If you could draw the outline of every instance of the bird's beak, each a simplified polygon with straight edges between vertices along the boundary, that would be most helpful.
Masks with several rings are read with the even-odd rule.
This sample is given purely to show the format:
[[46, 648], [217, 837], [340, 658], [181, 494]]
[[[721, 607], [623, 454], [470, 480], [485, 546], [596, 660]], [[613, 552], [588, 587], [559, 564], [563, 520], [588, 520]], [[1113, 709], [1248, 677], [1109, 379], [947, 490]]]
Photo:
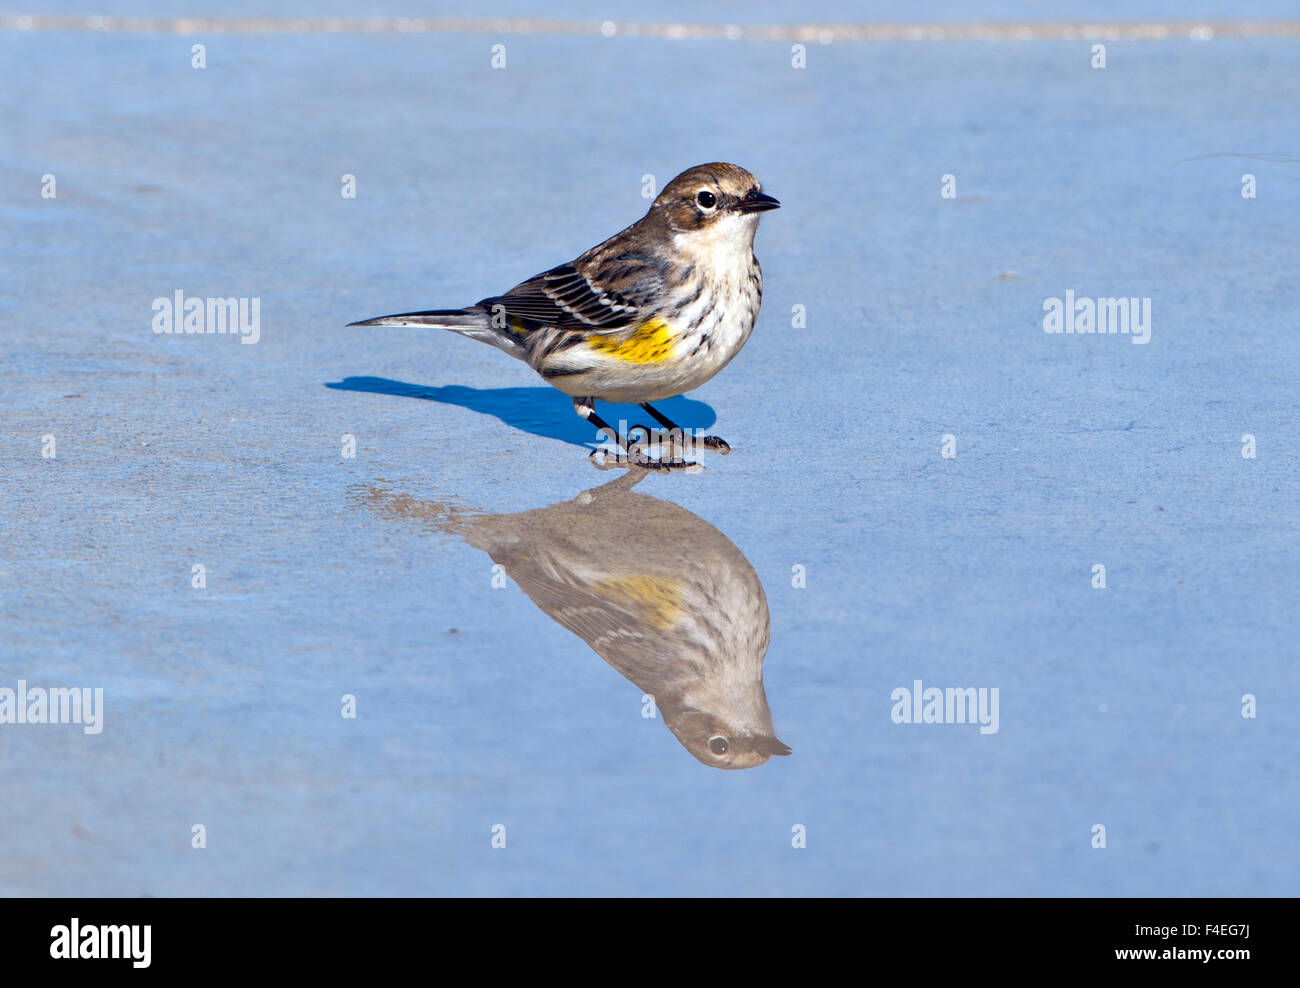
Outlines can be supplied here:
[[746, 197], [736, 202], [733, 207], [737, 211], [743, 213], [755, 213], [779, 208], [780, 202], [772, 196], [756, 191], [751, 191]]

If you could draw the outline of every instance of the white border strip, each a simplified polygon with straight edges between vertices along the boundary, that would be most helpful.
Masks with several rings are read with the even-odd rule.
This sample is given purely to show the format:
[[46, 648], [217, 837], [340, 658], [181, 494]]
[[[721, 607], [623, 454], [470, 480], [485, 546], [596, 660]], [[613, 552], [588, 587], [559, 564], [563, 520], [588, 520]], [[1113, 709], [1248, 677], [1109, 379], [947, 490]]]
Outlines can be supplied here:
[[699, 39], [830, 42], [835, 41], [994, 41], [1073, 40], [1141, 41], [1262, 37], [1300, 37], [1300, 20], [1209, 22], [940, 24], [925, 25], [839, 24], [781, 26], [569, 21], [527, 18], [195, 18], [173, 19], [97, 16], [0, 15], [0, 30], [31, 31], [71, 31], [158, 34], [345, 34], [452, 33], [514, 35], [585, 35], [647, 37], [676, 40]]

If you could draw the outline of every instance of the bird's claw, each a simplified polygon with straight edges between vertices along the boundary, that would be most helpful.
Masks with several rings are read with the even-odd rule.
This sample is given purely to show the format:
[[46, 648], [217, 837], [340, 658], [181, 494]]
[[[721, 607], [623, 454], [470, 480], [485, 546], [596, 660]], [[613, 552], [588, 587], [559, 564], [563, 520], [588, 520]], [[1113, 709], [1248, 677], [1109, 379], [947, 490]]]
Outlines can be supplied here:
[[649, 455], [641, 442], [629, 442], [628, 447], [628, 456], [630, 464], [640, 468], [660, 472], [684, 471], [690, 473], [702, 472], [704, 468], [702, 464], [686, 461], [679, 447], [671, 447], [657, 458]]
[[628, 469], [635, 468], [666, 473], [677, 471], [688, 473], [700, 473], [706, 468], [701, 464], [680, 459], [670, 459], [654, 458], [648, 455], [640, 443], [629, 443], [626, 454], [603, 447], [591, 451], [588, 458], [597, 469], [604, 470], [620, 468]]
[[[682, 459], [687, 452], [692, 452], [698, 445], [726, 456], [731, 450], [730, 445], [720, 437], [711, 435], [698, 438], [686, 434], [679, 428], [655, 430], [645, 425], [637, 425], [630, 428], [628, 433], [629, 441], [636, 443], [652, 444], [655, 437], [658, 436], [660, 445], [672, 451], [675, 459]], [[632, 434], [637, 431], [643, 433], [644, 439], [634, 439]]]
[[[702, 463], [685, 460], [686, 455], [700, 446], [723, 455], [729, 454], [731, 448], [726, 441], [714, 435], [695, 439], [685, 436], [681, 429], [659, 430], [643, 424], [628, 427], [624, 449], [613, 450], [603, 446], [589, 454], [592, 464], [603, 470], [634, 467], [661, 472], [683, 471], [689, 473], [699, 473], [705, 469]], [[657, 445], [661, 451], [660, 457], [652, 457], [646, 449]]]

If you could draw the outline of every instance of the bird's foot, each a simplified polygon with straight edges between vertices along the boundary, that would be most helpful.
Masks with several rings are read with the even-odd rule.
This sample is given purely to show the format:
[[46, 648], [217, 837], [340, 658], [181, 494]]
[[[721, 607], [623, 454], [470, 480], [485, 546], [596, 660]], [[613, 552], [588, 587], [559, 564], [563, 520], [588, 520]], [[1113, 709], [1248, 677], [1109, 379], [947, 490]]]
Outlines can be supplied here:
[[592, 451], [589, 455], [590, 462], [599, 470], [622, 469], [638, 469], [667, 473], [677, 471], [688, 473], [699, 473], [705, 471], [703, 464], [682, 460], [666, 460], [648, 456], [640, 446], [633, 446], [628, 454], [602, 448]]
[[[702, 447], [726, 455], [732, 449], [725, 440], [716, 436], [695, 437], [677, 428], [661, 429], [639, 424], [629, 427], [617, 450], [603, 447], [592, 452], [589, 457], [594, 465], [603, 470], [634, 467], [662, 472], [679, 471], [694, 473], [702, 472], [705, 466], [686, 458]], [[650, 450], [657, 450], [658, 456], [651, 455]]]
[[652, 471], [667, 473], [677, 471], [693, 474], [703, 472], [705, 468], [701, 463], [679, 459], [673, 459], [653, 458], [648, 456], [638, 447], [634, 447], [633, 460], [627, 465], [637, 468]]
[[[628, 430], [629, 441], [645, 445], [658, 445], [669, 454], [666, 459], [678, 460], [702, 447], [726, 456], [731, 450], [730, 445], [720, 437], [711, 435], [700, 437], [676, 427], [664, 429], [656, 429], [643, 425], [637, 425]], [[636, 432], [642, 433], [643, 438], [634, 438]]]
[[[635, 425], [628, 430], [628, 446], [629, 456], [636, 465], [642, 468], [666, 472], [677, 470], [695, 473], [703, 471], [703, 465], [687, 459], [687, 455], [694, 452], [696, 446], [679, 428], [657, 429], [644, 425]], [[657, 448], [659, 456], [652, 456], [646, 448]]]
[[[680, 444], [656, 444], [652, 442], [652, 432], [644, 426], [636, 426], [629, 429], [628, 440], [625, 447], [616, 449], [601, 447], [591, 452], [588, 457], [597, 469], [606, 470], [618, 468], [646, 470], [660, 472], [680, 471], [690, 473], [698, 473], [704, 470], [703, 464], [685, 460], [686, 447]], [[647, 446], [660, 445], [660, 456], [652, 456], [647, 450]], [[637, 440], [632, 438], [637, 431], [644, 432], [644, 438]]]

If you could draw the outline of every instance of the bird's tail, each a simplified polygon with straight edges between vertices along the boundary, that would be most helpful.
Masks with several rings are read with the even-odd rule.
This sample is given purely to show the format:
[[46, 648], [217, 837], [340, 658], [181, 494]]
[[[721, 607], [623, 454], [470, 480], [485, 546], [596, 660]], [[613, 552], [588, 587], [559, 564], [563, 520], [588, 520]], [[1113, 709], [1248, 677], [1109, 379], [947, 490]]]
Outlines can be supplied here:
[[505, 331], [494, 327], [488, 312], [479, 306], [460, 309], [434, 310], [388, 315], [352, 323], [349, 327], [414, 327], [444, 329], [474, 339], [494, 345], [522, 359], [526, 357], [520, 339]]

